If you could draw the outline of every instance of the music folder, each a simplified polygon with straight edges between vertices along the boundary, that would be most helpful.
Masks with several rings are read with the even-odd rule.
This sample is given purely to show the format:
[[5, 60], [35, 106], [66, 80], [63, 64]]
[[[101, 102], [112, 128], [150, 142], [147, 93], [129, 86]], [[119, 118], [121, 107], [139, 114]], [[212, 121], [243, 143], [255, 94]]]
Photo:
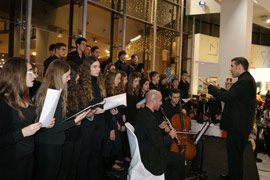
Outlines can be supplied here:
[[76, 117], [78, 115], [90, 109], [96, 109], [96, 108], [101, 106], [101, 105], [105, 104], [105, 100], [104, 100], [100, 102], [89, 106], [85, 108], [73, 115], [65, 119], [64, 121], [66, 121]]

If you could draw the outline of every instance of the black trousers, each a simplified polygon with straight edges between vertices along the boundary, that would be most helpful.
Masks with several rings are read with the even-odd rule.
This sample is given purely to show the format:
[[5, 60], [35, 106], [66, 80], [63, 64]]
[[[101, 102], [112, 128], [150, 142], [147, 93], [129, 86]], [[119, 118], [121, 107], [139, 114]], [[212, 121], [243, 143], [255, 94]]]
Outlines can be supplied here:
[[89, 121], [85, 119], [82, 123], [82, 145], [81, 152], [78, 165], [77, 174], [77, 179], [80, 180], [100, 180], [102, 176], [102, 161], [101, 150], [104, 134], [105, 123], [104, 119], [94, 119], [93, 121]]
[[36, 163], [38, 163], [34, 166], [37, 168], [36, 173], [35, 179], [42, 180], [56, 180], [60, 168], [62, 153], [62, 145], [47, 144], [39, 143], [36, 142], [35, 145], [35, 153]]
[[62, 158], [61, 163], [60, 170], [58, 174], [58, 180], [74, 180], [76, 179], [77, 169], [79, 159], [81, 150], [81, 138], [79, 138], [73, 141], [66, 141], [63, 146], [62, 154]]
[[227, 148], [228, 168], [228, 173], [231, 179], [234, 180], [242, 180], [243, 178], [243, 155], [245, 147], [248, 141], [248, 137], [249, 133], [229, 132], [227, 132]]
[[18, 180], [32, 180], [33, 170], [33, 155], [31, 152], [31, 154], [18, 158], [16, 158], [16, 172], [14, 172], [18, 178]]
[[165, 175], [165, 179], [168, 180], [184, 180], [185, 178], [185, 160], [183, 155], [179, 153], [168, 151], [167, 167], [166, 168]]

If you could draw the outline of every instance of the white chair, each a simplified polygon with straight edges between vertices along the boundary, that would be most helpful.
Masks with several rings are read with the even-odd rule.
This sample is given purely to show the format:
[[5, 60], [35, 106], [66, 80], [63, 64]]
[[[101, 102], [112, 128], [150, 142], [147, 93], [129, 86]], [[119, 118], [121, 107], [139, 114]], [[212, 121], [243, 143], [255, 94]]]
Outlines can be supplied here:
[[140, 154], [138, 141], [136, 136], [134, 133], [134, 128], [131, 124], [127, 122], [125, 124], [127, 131], [130, 149], [131, 156], [132, 160], [131, 160], [129, 169], [128, 170], [127, 180], [165, 180], [164, 172], [162, 175], [158, 176], [156, 176], [150, 173], [144, 166], [141, 160]]

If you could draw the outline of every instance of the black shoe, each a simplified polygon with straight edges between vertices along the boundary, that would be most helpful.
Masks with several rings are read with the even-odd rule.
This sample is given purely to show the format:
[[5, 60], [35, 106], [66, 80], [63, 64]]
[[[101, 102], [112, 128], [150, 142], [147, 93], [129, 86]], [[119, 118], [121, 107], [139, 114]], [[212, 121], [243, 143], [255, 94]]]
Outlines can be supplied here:
[[117, 171], [123, 171], [124, 169], [124, 168], [120, 166], [119, 168], [112, 167], [112, 170]]
[[220, 177], [223, 179], [230, 179], [229, 175], [227, 174], [220, 174]]
[[120, 175], [116, 174], [116, 173], [111, 171], [107, 171], [106, 173], [105, 171], [105, 177], [108, 179], [112, 180], [116, 180], [120, 178]]

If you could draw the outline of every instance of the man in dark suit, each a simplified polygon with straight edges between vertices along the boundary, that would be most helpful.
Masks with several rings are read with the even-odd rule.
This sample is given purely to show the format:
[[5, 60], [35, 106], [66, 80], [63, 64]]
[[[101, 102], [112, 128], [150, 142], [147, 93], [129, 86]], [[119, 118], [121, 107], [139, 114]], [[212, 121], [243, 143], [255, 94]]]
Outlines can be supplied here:
[[221, 174], [221, 177], [225, 179], [242, 180], [243, 178], [243, 155], [244, 149], [248, 141], [248, 137], [251, 130], [254, 119], [255, 112], [256, 94], [256, 85], [254, 79], [251, 74], [247, 71], [249, 66], [248, 62], [245, 58], [241, 57], [237, 57], [231, 60], [231, 66], [230, 70], [234, 78], [238, 77], [238, 79], [232, 86], [229, 90], [220, 89], [214, 85], [210, 85], [208, 81], [204, 81], [205, 84], [209, 85], [208, 87], [209, 93], [221, 101], [225, 102], [225, 106], [222, 115], [221, 119], [220, 128], [227, 131], [227, 146], [228, 168], [228, 175]]
[[[176, 130], [170, 130], [164, 121], [160, 124], [157, 118], [153, 112], [159, 110], [160, 106], [162, 103], [162, 97], [160, 92], [156, 90], [150, 90], [146, 95], [146, 107], [140, 110], [136, 117], [135, 126], [135, 133], [137, 137], [140, 149], [140, 153], [142, 161], [146, 169], [150, 172], [155, 175], [160, 175], [165, 172], [166, 179], [175, 180], [179, 180], [184, 179], [184, 157], [179, 153], [169, 151], [168, 148], [172, 142], [172, 141], [176, 136]], [[169, 132], [164, 136], [162, 132]]]

